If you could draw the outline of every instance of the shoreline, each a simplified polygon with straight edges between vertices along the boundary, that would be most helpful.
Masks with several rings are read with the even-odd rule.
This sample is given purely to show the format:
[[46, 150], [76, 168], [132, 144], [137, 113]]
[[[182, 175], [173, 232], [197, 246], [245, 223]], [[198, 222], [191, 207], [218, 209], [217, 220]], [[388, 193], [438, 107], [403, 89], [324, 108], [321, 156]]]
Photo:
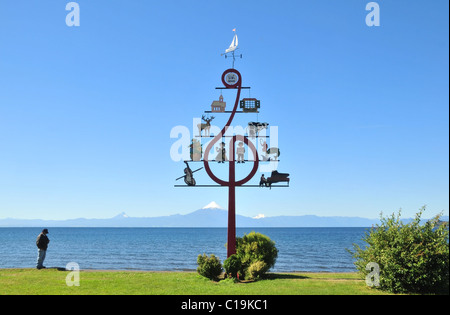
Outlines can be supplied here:
[[[197, 270], [148, 270], [126, 269], [80, 269], [76, 271], [85, 272], [119, 272], [142, 273], [197, 273]], [[267, 272], [268, 275], [275, 274], [357, 274], [359, 271], [282, 271], [278, 272]], [[62, 267], [48, 267], [38, 270], [33, 267], [23, 268], [19, 267], [15, 268], [1, 268], [0, 266], [0, 271], [26, 270], [27, 271], [31, 270], [42, 271], [49, 270], [68, 271], [72, 271], [74, 270], [69, 270]]]

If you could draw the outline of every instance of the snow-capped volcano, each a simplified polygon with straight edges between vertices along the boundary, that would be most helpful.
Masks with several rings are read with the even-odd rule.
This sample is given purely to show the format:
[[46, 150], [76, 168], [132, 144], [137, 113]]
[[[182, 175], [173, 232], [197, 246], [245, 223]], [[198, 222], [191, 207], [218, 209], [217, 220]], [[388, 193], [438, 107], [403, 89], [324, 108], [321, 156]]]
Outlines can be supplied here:
[[256, 219], [261, 219], [265, 218], [265, 215], [263, 214], [259, 214], [251, 218]]
[[212, 202], [202, 208], [203, 209], [223, 209], [221, 210], [225, 209], [219, 205], [214, 201], [212, 201]]
[[124, 212], [122, 212], [120, 213], [114, 217], [115, 219], [128, 218], [130, 217]]

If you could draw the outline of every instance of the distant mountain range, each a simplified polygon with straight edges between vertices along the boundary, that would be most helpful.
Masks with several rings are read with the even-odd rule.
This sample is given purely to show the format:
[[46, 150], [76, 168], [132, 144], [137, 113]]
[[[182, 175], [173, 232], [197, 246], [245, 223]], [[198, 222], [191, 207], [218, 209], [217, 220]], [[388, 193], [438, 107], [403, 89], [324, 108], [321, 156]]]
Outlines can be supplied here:
[[[0, 219], [0, 227], [227, 227], [228, 217], [228, 212], [214, 202], [212, 202], [201, 209], [185, 215], [178, 214], [166, 216], [154, 217], [130, 217], [124, 212], [107, 219], [91, 219], [81, 218], [64, 220], [14, 219], [12, 218]], [[351, 217], [335, 216], [323, 217], [314, 215], [265, 217], [264, 215], [259, 215], [253, 218], [240, 215], [236, 215], [236, 226], [239, 227], [369, 227], [379, 223], [379, 219], [372, 219], [357, 217]], [[446, 216], [441, 219], [447, 222], [450, 217]]]

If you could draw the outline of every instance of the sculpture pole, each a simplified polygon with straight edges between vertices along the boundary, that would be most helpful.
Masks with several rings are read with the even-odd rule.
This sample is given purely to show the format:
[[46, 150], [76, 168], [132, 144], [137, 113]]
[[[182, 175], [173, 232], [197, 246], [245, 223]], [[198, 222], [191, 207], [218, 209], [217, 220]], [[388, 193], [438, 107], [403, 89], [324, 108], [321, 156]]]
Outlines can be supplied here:
[[[235, 104], [232, 112], [228, 121], [222, 130], [220, 134], [216, 135], [212, 141], [208, 145], [205, 151], [204, 160], [204, 166], [207, 173], [212, 180], [222, 186], [228, 186], [228, 215], [227, 250], [227, 257], [228, 257], [236, 253], [236, 237], [235, 192], [235, 188], [246, 183], [256, 174], [259, 164], [259, 158], [255, 147], [252, 142], [249, 142], [247, 137], [240, 135], [234, 135], [231, 139], [229, 147], [229, 175], [228, 182], [220, 179], [214, 175], [209, 166], [209, 161], [208, 156], [215, 143], [216, 143], [224, 136], [236, 113], [239, 102], [242, 83], [242, 77], [238, 71], [234, 69], [227, 69], [222, 76], [222, 82], [227, 89], [237, 89], [237, 94]], [[235, 173], [235, 145], [237, 141], [242, 141], [249, 147], [253, 154], [254, 161], [252, 171], [243, 179], [236, 182]]]

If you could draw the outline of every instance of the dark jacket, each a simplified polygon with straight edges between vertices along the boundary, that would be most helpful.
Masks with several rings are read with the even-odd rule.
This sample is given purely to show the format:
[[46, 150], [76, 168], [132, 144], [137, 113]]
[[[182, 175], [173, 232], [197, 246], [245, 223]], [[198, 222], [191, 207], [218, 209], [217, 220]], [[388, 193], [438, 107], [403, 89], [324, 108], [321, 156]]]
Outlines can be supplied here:
[[47, 236], [43, 233], [40, 233], [38, 237], [37, 236], [36, 244], [39, 249], [43, 250], [47, 250], [48, 245], [50, 241], [49, 240]]

